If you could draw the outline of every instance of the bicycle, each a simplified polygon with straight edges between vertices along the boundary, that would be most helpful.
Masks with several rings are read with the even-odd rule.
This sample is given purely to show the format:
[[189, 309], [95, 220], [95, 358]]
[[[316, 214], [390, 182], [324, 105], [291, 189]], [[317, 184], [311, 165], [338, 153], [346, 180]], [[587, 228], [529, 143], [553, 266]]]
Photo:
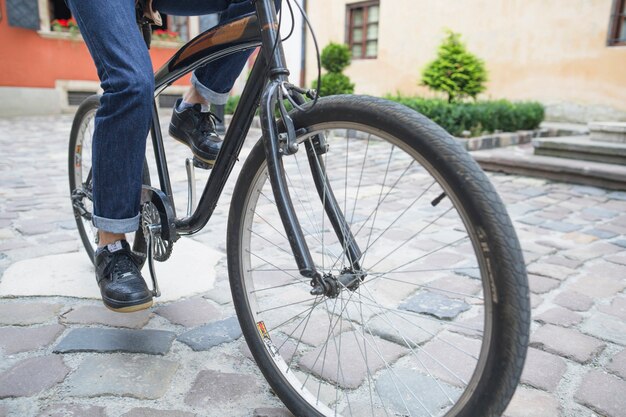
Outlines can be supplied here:
[[[507, 212], [491, 183], [466, 151], [438, 125], [406, 107], [377, 98], [362, 96], [337, 96], [320, 98], [289, 83], [273, 0], [255, 0], [256, 13], [212, 28], [185, 44], [155, 75], [155, 98], [167, 86], [204, 63], [240, 50], [261, 47], [224, 139], [224, 143], [196, 207], [193, 185], [193, 161], [186, 161], [190, 187], [187, 216], [177, 216], [155, 103], [151, 133], [160, 188], [150, 186], [146, 164], [142, 197], [142, 225], [135, 235], [134, 250], [143, 254], [152, 274], [155, 297], [159, 292], [152, 260], [166, 261], [178, 237], [197, 233], [207, 224], [242, 147], [258, 107], [263, 133], [247, 158], [236, 183], [228, 219], [227, 258], [232, 297], [242, 331], [255, 360], [273, 390], [295, 416], [366, 415], [497, 416], [503, 413], [518, 383], [528, 342], [530, 305], [526, 273], [520, 246]], [[91, 258], [94, 250], [87, 232], [91, 218], [89, 157], [90, 127], [99, 102], [97, 96], [87, 99], [78, 109], [70, 135], [69, 167], [72, 204], [81, 238]], [[284, 101], [290, 101], [294, 109], [287, 113]]]

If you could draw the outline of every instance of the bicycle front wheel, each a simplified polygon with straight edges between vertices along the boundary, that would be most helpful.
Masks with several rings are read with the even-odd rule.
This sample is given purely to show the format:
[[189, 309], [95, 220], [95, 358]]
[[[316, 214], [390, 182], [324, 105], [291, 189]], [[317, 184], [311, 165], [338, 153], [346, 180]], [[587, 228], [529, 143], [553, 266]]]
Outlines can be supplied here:
[[[228, 259], [233, 300], [246, 341], [263, 374], [286, 406], [297, 416], [499, 416], [504, 411], [519, 381], [528, 341], [530, 318], [529, 294], [524, 263], [517, 237], [501, 200], [483, 172], [456, 140], [435, 124], [404, 106], [369, 97], [339, 96], [321, 99], [311, 112], [292, 114], [302, 151], [282, 159], [292, 199], [318, 271], [332, 277], [359, 276], [348, 285], [341, 285], [338, 295], [312, 296], [310, 282], [299, 274], [277, 211], [261, 142], [254, 147], [243, 168], [234, 191], [229, 220]], [[339, 241], [325, 210], [327, 193], [319, 193], [311, 174], [315, 167], [321, 171], [362, 253], [358, 260], [361, 270], [355, 272], [344, 242]], [[317, 156], [309, 156], [304, 148], [319, 150]], [[322, 137], [329, 148], [312, 143]]]

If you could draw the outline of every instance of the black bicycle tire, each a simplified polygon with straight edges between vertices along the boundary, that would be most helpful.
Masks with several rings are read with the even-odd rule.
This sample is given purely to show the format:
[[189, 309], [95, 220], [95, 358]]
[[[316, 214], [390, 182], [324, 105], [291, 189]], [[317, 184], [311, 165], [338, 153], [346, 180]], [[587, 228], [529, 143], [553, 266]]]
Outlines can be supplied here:
[[[517, 236], [503, 204], [492, 185], [475, 161], [445, 130], [423, 116], [404, 106], [373, 97], [353, 96], [335, 96], [321, 99], [315, 109], [306, 113], [294, 112], [292, 116], [297, 129], [325, 121], [353, 122], [374, 127], [401, 139], [421, 155], [441, 174], [456, 192], [475, 227], [481, 228], [489, 239], [485, 240], [491, 255], [489, 260], [493, 278], [490, 283], [497, 295], [493, 315], [493, 334], [484, 369], [475, 390], [463, 408], [453, 415], [462, 417], [483, 416], [500, 416], [506, 408], [518, 384], [523, 367], [529, 337], [530, 317], [530, 300], [524, 260]], [[247, 301], [243, 283], [241, 241], [244, 212], [252, 181], [266, 158], [260, 140], [248, 156], [234, 189], [229, 216], [227, 249], [229, 276], [234, 304], [244, 336], [257, 363], [269, 384], [295, 416], [322, 415], [312, 408], [285, 383], [281, 374], [274, 369], [255, 324]]]
[[[68, 153], [68, 171], [70, 196], [76, 187], [75, 174], [75, 167], [76, 147], [80, 130], [84, 119], [92, 112], [96, 111], [100, 105], [100, 95], [92, 95], [85, 99], [79, 106], [74, 117], [70, 134]], [[93, 264], [94, 258], [94, 251], [92, 245], [92, 237], [85, 229], [81, 215], [73, 208], [74, 217], [81, 240], [89, 258]], [[143, 176], [143, 184], [150, 185], [150, 177], [148, 164], [146, 159], [144, 159]], [[135, 238], [142, 240], [144, 239], [140, 228], [135, 234]]]

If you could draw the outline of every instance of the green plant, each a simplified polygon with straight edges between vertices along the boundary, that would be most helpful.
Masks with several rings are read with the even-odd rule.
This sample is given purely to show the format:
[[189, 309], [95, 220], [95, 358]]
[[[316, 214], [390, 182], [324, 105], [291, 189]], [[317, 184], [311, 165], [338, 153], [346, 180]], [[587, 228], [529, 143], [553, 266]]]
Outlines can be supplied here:
[[[353, 94], [355, 85], [351, 82], [349, 77], [341, 73], [328, 72], [330, 73], [322, 75], [320, 88], [319, 93], [320, 96], [328, 96], [338, 94]], [[314, 87], [316, 86], [316, 82], [314, 80]]]
[[332, 73], [341, 73], [351, 62], [351, 53], [347, 45], [334, 43], [330, 42], [323, 50], [321, 54], [321, 64], [324, 69]]
[[532, 130], [538, 128], [544, 117], [545, 113], [544, 106], [537, 102], [510, 102], [506, 100], [467, 102], [450, 102], [440, 99], [429, 99], [397, 95], [385, 97], [391, 100], [401, 103], [421, 113], [441, 126], [451, 134], [457, 136], [462, 136], [465, 131], [469, 131], [474, 136], [499, 131], [512, 132], [520, 130]]
[[[340, 94], [350, 94], [354, 92], [354, 86], [349, 77], [341, 72], [351, 63], [351, 53], [347, 45], [333, 43], [329, 43], [323, 50], [321, 54], [321, 61], [322, 67], [328, 72], [321, 77], [321, 85], [318, 92], [320, 96], [326, 96]], [[312, 88], [317, 88], [317, 79], [312, 82]]]
[[447, 93], [448, 103], [467, 97], [475, 99], [477, 95], [485, 90], [485, 83], [487, 79], [487, 72], [483, 61], [466, 50], [466, 46], [461, 40], [461, 35], [447, 30], [447, 36], [439, 47], [437, 58], [426, 66], [422, 73], [422, 84], [435, 91]]
[[227, 102], [225, 106], [225, 114], [233, 114], [238, 104], [240, 99], [240, 95], [232, 95], [234, 96], [229, 96]]

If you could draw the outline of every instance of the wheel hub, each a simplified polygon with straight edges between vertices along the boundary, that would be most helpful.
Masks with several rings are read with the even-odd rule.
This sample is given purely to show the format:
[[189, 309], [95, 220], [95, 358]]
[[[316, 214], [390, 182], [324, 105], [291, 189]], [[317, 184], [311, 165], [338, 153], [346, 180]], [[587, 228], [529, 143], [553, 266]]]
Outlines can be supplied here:
[[361, 271], [356, 272], [350, 268], [344, 268], [338, 276], [328, 273], [325, 274], [312, 281], [313, 290], [310, 293], [314, 295], [323, 295], [333, 299], [338, 297], [342, 290], [355, 291], [367, 275]]

